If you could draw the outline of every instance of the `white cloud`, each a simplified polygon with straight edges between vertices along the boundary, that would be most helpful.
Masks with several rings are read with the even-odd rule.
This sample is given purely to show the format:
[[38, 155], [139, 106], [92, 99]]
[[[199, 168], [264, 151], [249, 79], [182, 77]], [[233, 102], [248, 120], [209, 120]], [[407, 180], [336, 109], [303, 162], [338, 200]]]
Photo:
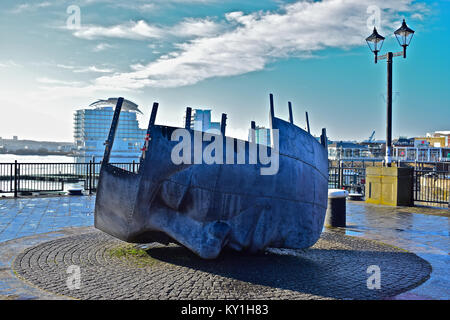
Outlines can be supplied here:
[[107, 38], [119, 38], [139, 40], [154, 38], [159, 38], [162, 36], [160, 28], [152, 26], [148, 24], [142, 20], [136, 22], [132, 21], [127, 23], [110, 27], [96, 26], [82, 26], [81, 28], [74, 32], [75, 36], [80, 38], [92, 40], [92, 39]]
[[140, 6], [139, 5], [139, 10], [144, 11], [153, 11], [155, 8], [155, 4], [153, 3], [146, 3], [148, 4], [144, 4]]
[[35, 3], [29, 4], [31, 3], [26, 3], [18, 5], [12, 10], [10, 11], [13, 13], [21, 13], [25, 11], [35, 10], [40, 8], [44, 8], [52, 5], [51, 4], [51, 3], [46, 1], [44, 2]]
[[215, 35], [224, 30], [224, 26], [215, 22], [209, 18], [203, 19], [198, 19], [188, 18], [183, 21], [168, 30], [170, 34], [180, 37], [203, 37]]
[[41, 77], [43, 78], [37, 78], [36, 81], [43, 84], [54, 85], [74, 86], [78, 86], [81, 85], [81, 82], [75, 81], [68, 81], [53, 79], [45, 77]]
[[416, 19], [422, 21], [424, 20], [424, 14], [418, 13], [413, 13], [415, 14], [411, 15], [411, 18]]
[[99, 3], [104, 4], [110, 7], [129, 10], [133, 10], [141, 12], [155, 12], [155, 11], [165, 7], [174, 7], [177, 5], [207, 5], [215, 3], [223, 2], [219, 0], [136, 0], [132, 1], [128, 0], [77, 0], [78, 5], [82, 6], [86, 6]]
[[171, 27], [157, 26], [149, 24], [143, 20], [127, 22], [127, 23], [107, 27], [94, 25], [84, 26], [74, 32], [73, 35], [79, 38], [90, 40], [105, 38], [117, 38], [137, 40], [159, 39], [164, 37], [171, 36], [191, 38], [192, 37], [204, 37], [218, 34], [219, 32], [223, 30], [223, 25], [217, 23], [209, 18], [201, 19], [188, 18]]
[[[317, 52], [327, 48], [349, 49], [353, 47], [366, 45], [364, 40], [371, 32], [367, 27], [367, 6], [378, 5], [382, 11], [380, 33], [388, 36], [385, 31], [390, 32], [398, 27], [404, 15], [427, 14], [427, 8], [424, 4], [409, 0], [388, 1], [384, 0], [335, 0], [305, 1], [281, 5], [277, 11], [262, 11], [246, 14], [242, 12], [231, 12], [225, 15], [225, 21], [219, 26], [207, 19], [187, 19], [174, 26], [162, 28], [149, 25], [143, 21], [133, 22], [108, 28], [104, 27], [92, 27], [79, 31], [78, 36], [90, 39], [104, 36], [143, 39], [166, 36], [173, 33], [183, 23], [189, 26], [187, 34], [197, 34], [196, 38], [174, 45], [176, 49], [147, 64], [134, 64], [130, 66], [130, 71], [101, 76], [95, 79], [87, 86], [77, 89], [77, 94], [90, 94], [98, 90], [111, 92], [138, 91], [146, 87], [156, 87], [165, 88], [192, 85], [208, 78], [234, 76], [265, 69], [268, 64], [279, 59], [295, 57], [305, 59], [317, 56]], [[114, 70], [92, 67], [83, 68], [59, 65], [77, 72], [97, 72], [112, 73]], [[201, 35], [201, 23], [215, 31]], [[53, 89], [61, 92], [65, 92], [62, 86]], [[414, 17], [410, 17], [408, 22], [413, 26]]]
[[100, 68], [95, 66], [81, 67], [74, 66], [70, 65], [58, 64], [56, 66], [60, 68], [68, 70], [72, 70], [75, 73], [84, 73], [88, 72], [105, 73], [110, 73], [114, 72], [114, 70], [109, 68]]
[[111, 45], [107, 43], [100, 43], [98, 44], [97, 44], [93, 50], [94, 52], [98, 52], [103, 51], [108, 49], [113, 48], [113, 45]]
[[89, 66], [89, 67], [77, 69], [76, 69], [72, 72], [79, 73], [91, 72], [102, 73], [111, 73], [115, 71], [113, 69], [103, 68], [99, 68], [95, 66]]
[[387, 1], [383, 0], [324, 0], [315, 2], [302, 1], [282, 6], [278, 12], [258, 12], [247, 14], [240, 12], [233, 12], [226, 15], [227, 20], [234, 28], [214, 36], [202, 37], [177, 45], [179, 50], [160, 57], [159, 59], [144, 66], [134, 67], [132, 71], [98, 78], [94, 83], [102, 88], [108, 86], [113, 89], [138, 89], [149, 86], [154, 87], [174, 87], [194, 84], [200, 81], [213, 77], [233, 76], [264, 69], [268, 63], [279, 58], [296, 57], [311, 57], [312, 53], [327, 48], [339, 48], [346, 49], [356, 46], [365, 45], [364, 39], [370, 32], [365, 24], [368, 17], [366, 11], [369, 5], [378, 5], [382, 11], [382, 31], [395, 29], [403, 13], [419, 10], [424, 6], [414, 4], [412, 0]]
[[9, 61], [0, 62], [0, 68], [5, 68], [16, 67], [20, 67], [22, 66], [18, 64], [12, 60], [7, 60]]
[[56, 66], [63, 69], [67, 69], [72, 70], [76, 68], [75, 66], [61, 64], [57, 64]]

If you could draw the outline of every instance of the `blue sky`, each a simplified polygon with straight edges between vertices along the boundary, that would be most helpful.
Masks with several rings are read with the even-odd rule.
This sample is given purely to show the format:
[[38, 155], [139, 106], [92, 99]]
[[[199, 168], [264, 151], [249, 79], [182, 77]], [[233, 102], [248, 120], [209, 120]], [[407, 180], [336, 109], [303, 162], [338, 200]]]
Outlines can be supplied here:
[[162, 0], [148, 1], [102, 0], [17, 1], [2, 0], [0, 4], [0, 91], [2, 98], [0, 117], [0, 137], [16, 136], [44, 140], [69, 141], [73, 139], [73, 112], [100, 98], [123, 96], [139, 104], [144, 114], [140, 119], [142, 128], [147, 124], [152, 101], [161, 102], [157, 122], [180, 126], [186, 106], [212, 109], [214, 121], [224, 112], [228, 114], [228, 133], [245, 139], [251, 119], [262, 125], [268, 125], [268, 93], [275, 93], [276, 115], [287, 118], [287, 101], [293, 101], [295, 123], [305, 128], [304, 112], [308, 110], [313, 134], [319, 134], [322, 127], [326, 127], [330, 138], [335, 140], [366, 139], [376, 129], [375, 139], [385, 139], [385, 117], [386, 65], [383, 61], [376, 65], [364, 40], [371, 32], [370, 28], [375, 22], [386, 39], [383, 50], [399, 51], [400, 47], [392, 35], [403, 19], [416, 31], [406, 60], [396, 57], [394, 64], [394, 136], [416, 136], [437, 130], [450, 130], [450, 98], [449, 61], [450, 1], [370, 0], [277, 1]]

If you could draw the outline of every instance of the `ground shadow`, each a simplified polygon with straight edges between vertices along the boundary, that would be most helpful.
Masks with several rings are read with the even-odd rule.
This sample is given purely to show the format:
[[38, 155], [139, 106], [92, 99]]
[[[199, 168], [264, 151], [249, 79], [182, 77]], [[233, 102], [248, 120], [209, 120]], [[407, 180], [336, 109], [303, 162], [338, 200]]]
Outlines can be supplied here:
[[[382, 299], [391, 297], [414, 287], [428, 278], [431, 271], [430, 265], [424, 260], [411, 253], [398, 251], [392, 252], [387, 251], [319, 249], [308, 249], [300, 256], [282, 255], [270, 253], [254, 254], [242, 253], [229, 250], [224, 250], [216, 260], [203, 260], [184, 247], [176, 246], [168, 247], [155, 247], [147, 250], [148, 254], [155, 259], [175, 265], [194, 269], [228, 278], [268, 287], [289, 290], [299, 293], [339, 299]], [[372, 265], [380, 266], [381, 273], [381, 289], [371, 289], [367, 288], [367, 279], [372, 275], [367, 273], [367, 268]]]

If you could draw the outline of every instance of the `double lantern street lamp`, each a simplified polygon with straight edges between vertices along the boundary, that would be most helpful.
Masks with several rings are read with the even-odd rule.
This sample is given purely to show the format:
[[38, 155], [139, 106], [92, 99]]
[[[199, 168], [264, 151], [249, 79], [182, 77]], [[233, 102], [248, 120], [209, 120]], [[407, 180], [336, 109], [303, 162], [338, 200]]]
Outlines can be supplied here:
[[385, 38], [378, 33], [375, 27], [372, 34], [366, 38], [367, 43], [370, 49], [375, 54], [375, 64], [380, 60], [387, 59], [387, 119], [386, 142], [386, 155], [385, 160], [386, 166], [391, 167], [392, 145], [392, 66], [394, 57], [402, 56], [406, 59], [406, 50], [409, 45], [415, 32], [406, 25], [405, 18], [403, 22], [400, 28], [394, 32], [399, 44], [403, 47], [403, 51], [394, 53], [390, 52], [381, 56], [377, 56], [383, 45]]

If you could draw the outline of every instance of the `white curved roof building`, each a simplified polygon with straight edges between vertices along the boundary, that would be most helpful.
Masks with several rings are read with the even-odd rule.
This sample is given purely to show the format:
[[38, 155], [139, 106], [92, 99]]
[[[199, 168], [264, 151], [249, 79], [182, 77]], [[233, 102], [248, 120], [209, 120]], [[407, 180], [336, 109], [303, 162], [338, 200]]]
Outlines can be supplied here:
[[[117, 98], [110, 98], [106, 100], [99, 100], [89, 105], [90, 108], [86, 108], [77, 110], [74, 115], [74, 140], [78, 151], [79, 161], [83, 162], [88, 161], [94, 156], [97, 162], [102, 159], [105, 147], [104, 143], [108, 136], [111, 123]], [[138, 105], [125, 99], [119, 120], [119, 124], [116, 133], [115, 141], [111, 156], [113, 162], [130, 162], [139, 160], [146, 132], [146, 130], [140, 128], [135, 114], [142, 111], [138, 110]]]

